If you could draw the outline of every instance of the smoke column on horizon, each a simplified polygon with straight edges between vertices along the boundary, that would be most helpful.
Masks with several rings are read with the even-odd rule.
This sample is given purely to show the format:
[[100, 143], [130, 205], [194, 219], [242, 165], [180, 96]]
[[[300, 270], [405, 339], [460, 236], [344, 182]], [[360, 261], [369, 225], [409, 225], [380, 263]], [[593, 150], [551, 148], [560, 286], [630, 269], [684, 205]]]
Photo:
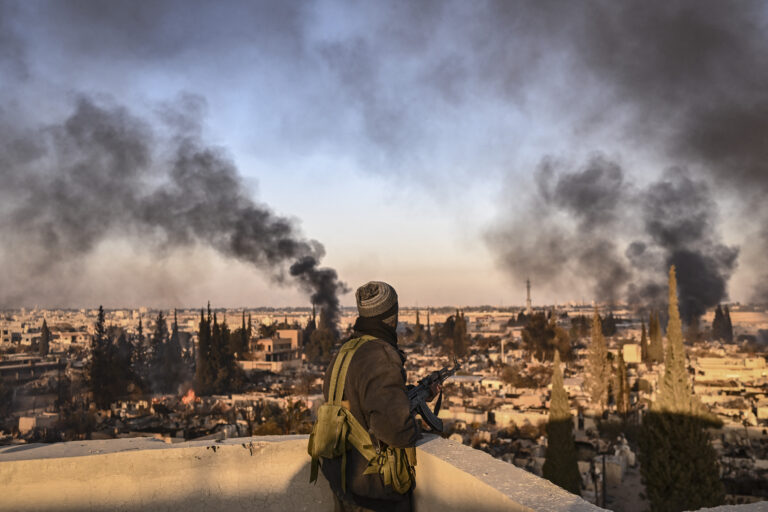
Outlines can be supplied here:
[[573, 170], [551, 159], [544, 159], [536, 172], [537, 191], [523, 215], [507, 217], [487, 234], [488, 243], [500, 254], [500, 263], [521, 281], [528, 276], [545, 285], [553, 285], [571, 280], [590, 282], [594, 299], [611, 302], [626, 300], [637, 308], [660, 307], [665, 301], [665, 270], [672, 264], [677, 265], [681, 315], [688, 324], [699, 318], [706, 310], [727, 298], [727, 282], [736, 266], [739, 250], [722, 244], [717, 229], [717, 208], [707, 185], [690, 177], [686, 171], [675, 168], [667, 170], [659, 180], [643, 188], [633, 185], [620, 165], [600, 154], [592, 156], [581, 168]]
[[[768, 249], [768, 231], [765, 227], [768, 211], [763, 198], [768, 191], [768, 147], [763, 139], [768, 130], [768, 55], [764, 50], [768, 44], [768, 13], [763, 2], [744, 1], [735, 5], [709, 0], [699, 2], [673, 1], [651, 7], [641, 1], [590, 3], [587, 21], [570, 36], [574, 54], [590, 78], [601, 84], [607, 97], [626, 120], [617, 124], [630, 141], [651, 145], [677, 165], [689, 168], [688, 173], [711, 178], [709, 186], [678, 171], [676, 177], [666, 176], [646, 191], [644, 211], [648, 235], [666, 252], [666, 264], [676, 263], [680, 280], [689, 284], [680, 287], [681, 309], [687, 309], [693, 317], [726, 296], [726, 284], [736, 264], [737, 251], [704, 234], [715, 232], [714, 218], [710, 213], [715, 207], [715, 197], [736, 197], [743, 206], [741, 225], [745, 227], [745, 243], [760, 245], [763, 252]], [[754, 301], [768, 302], [768, 274], [758, 277], [764, 269], [755, 269]], [[749, 230], [757, 230], [760, 236], [750, 236]]]
[[[205, 103], [197, 97], [185, 96], [175, 105], [160, 108], [160, 125], [154, 125], [120, 106], [102, 105], [87, 97], [80, 97], [72, 114], [61, 123], [21, 132], [8, 122], [0, 126], [0, 212], [0, 233], [26, 258], [13, 261], [19, 277], [35, 275], [40, 279], [76, 279], [60, 272], [66, 265], [90, 253], [99, 243], [110, 237], [134, 237], [157, 251], [201, 244], [210, 246], [223, 255], [253, 265], [279, 284], [295, 281], [334, 326], [339, 316], [339, 294], [347, 290], [333, 269], [319, 266], [325, 252], [320, 242], [304, 238], [292, 221], [251, 200], [235, 165], [222, 149], [203, 143], [200, 119]], [[11, 301], [8, 296], [0, 298], [0, 303]], [[6, 283], [4, 288], [24, 288]]]

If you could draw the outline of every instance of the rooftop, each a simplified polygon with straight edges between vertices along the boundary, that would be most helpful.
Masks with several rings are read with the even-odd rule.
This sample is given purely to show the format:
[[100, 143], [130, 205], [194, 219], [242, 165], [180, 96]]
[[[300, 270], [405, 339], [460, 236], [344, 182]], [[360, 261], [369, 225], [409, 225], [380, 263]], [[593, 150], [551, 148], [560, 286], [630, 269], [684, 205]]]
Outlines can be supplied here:
[[[28, 511], [185, 510], [190, 512], [208, 510], [332, 510], [331, 492], [322, 478], [316, 485], [309, 484], [309, 458], [306, 452], [307, 436], [266, 436], [212, 441], [194, 441], [169, 444], [161, 439], [139, 438], [9, 446], [0, 448], [0, 477], [4, 490], [0, 510]], [[414, 504], [419, 512], [453, 510], [490, 511], [597, 511], [601, 509], [524, 470], [456, 442], [427, 435], [418, 445], [417, 485]], [[748, 506], [722, 507], [715, 510], [768, 510], [768, 502]]]

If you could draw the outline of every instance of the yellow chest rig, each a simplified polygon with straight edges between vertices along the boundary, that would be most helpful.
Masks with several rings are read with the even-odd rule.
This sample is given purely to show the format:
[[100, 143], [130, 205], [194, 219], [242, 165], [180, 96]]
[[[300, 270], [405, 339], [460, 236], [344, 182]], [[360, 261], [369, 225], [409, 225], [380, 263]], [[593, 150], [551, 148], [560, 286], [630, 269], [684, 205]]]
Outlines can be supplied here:
[[316, 421], [309, 439], [308, 452], [312, 459], [310, 481], [316, 483], [320, 458], [329, 458], [342, 457], [341, 474], [342, 489], [346, 492], [346, 456], [349, 442], [368, 462], [368, 466], [363, 474], [381, 474], [384, 485], [388, 485], [402, 495], [412, 487], [416, 457], [415, 448], [387, 448], [374, 447], [369, 433], [355, 418], [350, 410], [349, 402], [342, 400], [346, 376], [349, 365], [356, 350], [365, 343], [376, 338], [368, 335], [353, 339], [344, 344], [336, 358], [331, 377], [328, 396], [329, 400], [319, 408]]

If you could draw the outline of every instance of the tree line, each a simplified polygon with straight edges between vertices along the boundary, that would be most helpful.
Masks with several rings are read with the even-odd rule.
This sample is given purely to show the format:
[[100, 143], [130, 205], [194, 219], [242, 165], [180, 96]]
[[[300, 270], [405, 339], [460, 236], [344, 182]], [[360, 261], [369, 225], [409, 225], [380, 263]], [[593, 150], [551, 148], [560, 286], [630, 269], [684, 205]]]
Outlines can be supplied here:
[[248, 352], [251, 335], [251, 320], [249, 315], [247, 327], [244, 312], [240, 327], [232, 332], [225, 319], [219, 322], [216, 313], [211, 313], [210, 303], [207, 310], [207, 316], [201, 309], [198, 333], [198, 345], [197, 362], [195, 374], [195, 389], [198, 394], [223, 394], [241, 389], [244, 383], [244, 375], [236, 361], [238, 355]]
[[[655, 401], [644, 415], [636, 442], [645, 491], [652, 511], [676, 512], [720, 505], [724, 502], [725, 491], [719, 476], [717, 455], [711, 444], [707, 429], [718, 424], [717, 420], [694, 395], [686, 362], [682, 328], [679, 314], [675, 269], [673, 265], [669, 274], [669, 304], [666, 349], [662, 341], [658, 315], [652, 313], [649, 321], [650, 343], [643, 323], [642, 344], [650, 357], [658, 358], [657, 350], [661, 347], [664, 370]], [[580, 494], [580, 482], [573, 433], [573, 423], [567, 393], [564, 388], [559, 351], [555, 350], [549, 421], [547, 425], [548, 444], [544, 468], [544, 477], [572, 493]], [[596, 309], [593, 317], [586, 367], [586, 387], [591, 400], [601, 411], [605, 409], [610, 391], [613, 386], [617, 411], [625, 417], [630, 408], [626, 366], [619, 350], [618, 370], [613, 371], [602, 329], [600, 317]]]
[[139, 319], [135, 332], [131, 333], [119, 327], [106, 325], [104, 309], [100, 305], [91, 340], [89, 361], [87, 367], [87, 379], [94, 401], [99, 408], [105, 409], [116, 400], [125, 397], [156, 393], [168, 394], [181, 392], [180, 386], [193, 386], [198, 394], [228, 393], [240, 390], [244, 383], [244, 375], [236, 361], [237, 357], [248, 352], [252, 330], [251, 319], [243, 314], [241, 326], [232, 331], [224, 318], [221, 322], [208, 305], [207, 313], [201, 309], [197, 347], [179, 329], [177, 316], [175, 310], [169, 331], [168, 321], [162, 311], [158, 313], [149, 336], [145, 334], [143, 320]]
[[153, 393], [178, 393], [178, 386], [192, 377], [194, 365], [194, 357], [190, 348], [183, 350], [175, 311], [171, 330], [169, 331], [166, 319], [162, 312], [157, 315], [152, 332], [149, 337], [145, 335], [141, 317], [135, 333], [129, 333], [118, 327], [106, 325], [104, 308], [100, 305], [91, 341], [90, 358], [87, 368], [88, 382], [92, 392], [94, 401], [99, 408], [106, 409], [113, 401], [126, 396]]

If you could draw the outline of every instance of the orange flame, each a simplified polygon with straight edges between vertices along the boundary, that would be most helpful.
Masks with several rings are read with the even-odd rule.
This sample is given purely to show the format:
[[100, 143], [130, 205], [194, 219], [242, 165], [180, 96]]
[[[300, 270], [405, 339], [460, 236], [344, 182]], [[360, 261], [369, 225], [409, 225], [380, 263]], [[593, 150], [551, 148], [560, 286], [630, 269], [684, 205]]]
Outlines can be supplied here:
[[190, 388], [183, 398], [182, 396], [181, 402], [186, 405], [189, 405], [195, 402], [196, 398], [196, 396], [194, 390]]

